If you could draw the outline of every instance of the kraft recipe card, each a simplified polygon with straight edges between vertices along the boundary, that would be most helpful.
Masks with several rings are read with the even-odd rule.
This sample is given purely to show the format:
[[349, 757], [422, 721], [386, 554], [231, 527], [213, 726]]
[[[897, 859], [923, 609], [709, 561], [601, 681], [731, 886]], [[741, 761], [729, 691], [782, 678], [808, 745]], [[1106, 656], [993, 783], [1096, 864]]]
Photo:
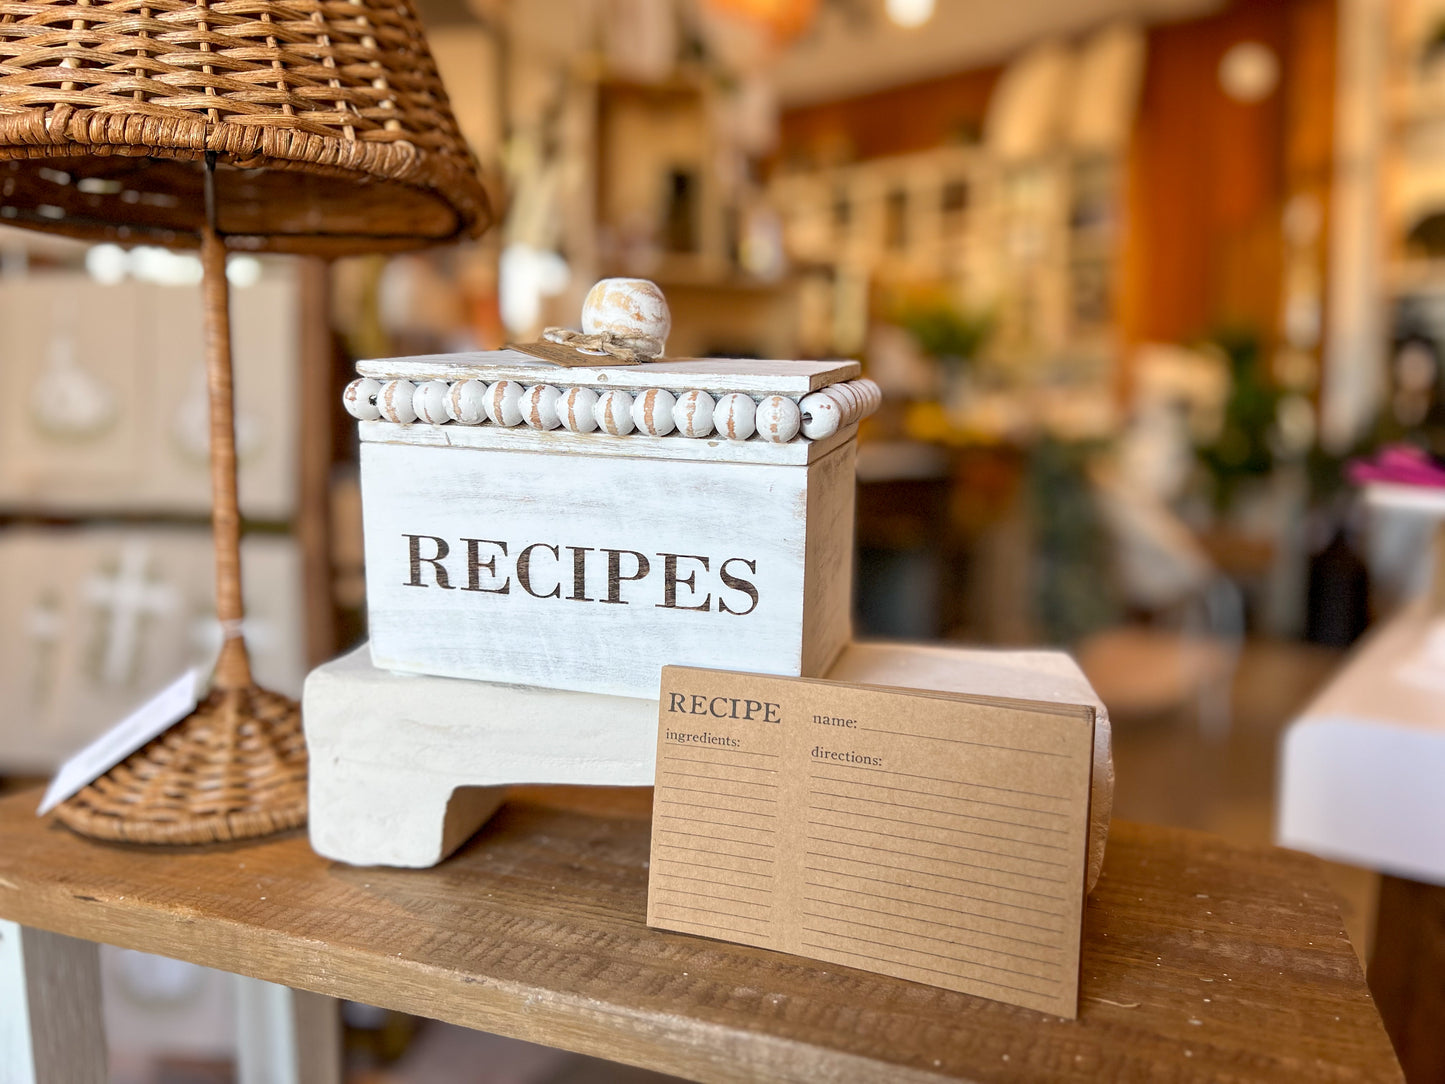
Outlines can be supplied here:
[[649, 926], [739, 942], [952, 989], [1070, 1018], [1076, 1017], [1094, 727], [1093, 708], [671, 666], [663, 668], [648, 902]]

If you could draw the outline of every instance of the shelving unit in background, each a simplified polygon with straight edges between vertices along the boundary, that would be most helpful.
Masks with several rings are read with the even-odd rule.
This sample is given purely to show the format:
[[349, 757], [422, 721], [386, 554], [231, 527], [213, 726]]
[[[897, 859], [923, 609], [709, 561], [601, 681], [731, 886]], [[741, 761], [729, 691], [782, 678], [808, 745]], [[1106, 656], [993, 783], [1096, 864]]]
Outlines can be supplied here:
[[783, 218], [786, 250], [819, 295], [809, 333], [827, 349], [845, 353], [861, 350], [864, 316], [892, 320], [920, 297], [953, 305], [960, 313], [992, 316], [994, 331], [984, 354], [992, 368], [1013, 378], [1108, 383], [1115, 364], [1127, 164], [1146, 62], [1147, 34], [1140, 26], [1120, 22], [1069, 42], [1043, 41], [1015, 55], [1004, 68], [986, 68], [838, 103], [800, 108], [784, 120], [786, 138], [769, 184], [769, 198]]

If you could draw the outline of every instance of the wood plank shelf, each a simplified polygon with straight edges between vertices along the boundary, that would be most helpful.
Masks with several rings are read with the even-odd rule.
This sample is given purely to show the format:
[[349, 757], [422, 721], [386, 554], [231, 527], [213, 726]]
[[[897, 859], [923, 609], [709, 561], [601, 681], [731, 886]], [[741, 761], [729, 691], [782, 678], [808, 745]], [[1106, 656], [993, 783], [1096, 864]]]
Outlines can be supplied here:
[[98, 844], [34, 816], [37, 794], [0, 800], [0, 920], [166, 955], [303, 989], [370, 1003], [703, 1081], [1222, 1080], [1400, 1081], [1400, 1071], [1316, 859], [1268, 848], [1242, 848], [1202, 834], [1115, 823], [1101, 880], [1086, 909], [1080, 1020], [1068, 1021], [923, 985], [732, 944], [646, 928], [650, 797], [649, 790], [531, 788], [519, 790], [482, 832], [450, 860], [424, 872], [348, 867], [317, 858], [300, 833], [260, 842], [181, 850]]

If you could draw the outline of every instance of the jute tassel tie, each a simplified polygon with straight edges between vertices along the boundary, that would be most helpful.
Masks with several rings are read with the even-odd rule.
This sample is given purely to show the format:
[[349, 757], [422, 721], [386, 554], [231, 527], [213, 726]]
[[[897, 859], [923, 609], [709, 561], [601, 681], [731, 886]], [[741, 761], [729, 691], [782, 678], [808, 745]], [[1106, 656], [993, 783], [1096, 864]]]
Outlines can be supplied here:
[[573, 329], [561, 327], [546, 327], [543, 332], [544, 340], [555, 344], [567, 346], [580, 352], [609, 356], [626, 365], [649, 361], [658, 356], [660, 349], [648, 350], [639, 346], [636, 340], [627, 340], [609, 332], [588, 334]]

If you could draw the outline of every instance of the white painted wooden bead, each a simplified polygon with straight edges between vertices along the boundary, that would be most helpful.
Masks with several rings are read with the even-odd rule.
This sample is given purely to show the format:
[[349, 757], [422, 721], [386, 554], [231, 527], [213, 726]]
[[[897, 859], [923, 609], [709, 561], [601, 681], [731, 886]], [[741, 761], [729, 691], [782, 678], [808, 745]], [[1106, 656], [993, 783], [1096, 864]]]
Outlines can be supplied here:
[[488, 418], [495, 424], [508, 427], [519, 426], [523, 418], [520, 402], [523, 391], [522, 385], [516, 381], [502, 380], [490, 386], [485, 399], [485, 408]]
[[762, 439], [774, 443], [786, 443], [798, 435], [801, 424], [801, 414], [798, 404], [790, 398], [773, 394], [757, 404], [755, 415], [756, 430]]
[[412, 382], [401, 379], [394, 379], [383, 384], [377, 398], [377, 404], [381, 417], [392, 422], [406, 424], [415, 421], [417, 416], [414, 405], [415, 386]]
[[857, 419], [861, 411], [861, 402], [855, 390], [850, 387], [848, 382], [830, 386], [826, 391], [838, 400], [843, 410], [845, 424], [850, 424]]
[[635, 404], [630, 393], [619, 389], [605, 390], [598, 398], [593, 412], [598, 426], [602, 431], [615, 436], [625, 436], [632, 432], [634, 425], [633, 409]]
[[380, 382], [370, 378], [359, 378], [349, 383], [344, 391], [343, 402], [346, 410], [354, 418], [364, 421], [375, 421], [381, 416], [376, 402], [382, 386]]
[[638, 430], [648, 435], [660, 437], [665, 436], [672, 432], [676, 425], [674, 411], [677, 401], [671, 393], [662, 389], [647, 389], [637, 396], [632, 407], [632, 418]]
[[863, 405], [860, 414], [860, 419], [875, 412], [880, 404], [880, 397], [865, 384], [860, 384], [857, 390]]
[[677, 429], [682, 435], [692, 438], [704, 438], [713, 432], [713, 417], [716, 406], [715, 400], [706, 391], [690, 390], [678, 397], [673, 410], [673, 419]]
[[714, 413], [714, 427], [718, 434], [728, 439], [741, 441], [749, 438], [755, 430], [755, 417], [756, 405], [749, 396], [739, 393], [730, 393], [718, 399]]
[[415, 414], [419, 420], [431, 424], [443, 424], [451, 420], [445, 407], [451, 386], [444, 381], [434, 380], [421, 383], [416, 388], [413, 400]]
[[584, 387], [574, 387], [567, 390], [559, 400], [557, 408], [562, 425], [571, 432], [584, 433], [593, 431], [597, 426], [595, 412], [598, 396], [592, 389]]
[[561, 393], [557, 388], [551, 385], [543, 384], [529, 387], [521, 399], [521, 409], [524, 421], [530, 428], [540, 430], [551, 430], [557, 428], [561, 423], [557, 408]]
[[842, 425], [842, 408], [837, 398], [828, 394], [824, 390], [806, 395], [800, 402], [801, 422], [801, 431], [809, 440], [819, 440], [830, 436], [837, 432]]
[[446, 405], [448, 415], [455, 423], [471, 426], [481, 424], [486, 418], [485, 401], [488, 389], [484, 382], [474, 379], [470, 379], [451, 384]]
[[882, 390], [878, 384], [870, 379], [865, 379], [859, 382], [867, 394], [869, 405], [869, 413], [876, 411], [881, 407], [883, 398]]
[[582, 311], [582, 331], [587, 334], [607, 333], [626, 345], [650, 357], [662, 355], [671, 326], [671, 315], [666, 299], [659, 287], [649, 280], [633, 278], [607, 278], [598, 281], [587, 294]]

